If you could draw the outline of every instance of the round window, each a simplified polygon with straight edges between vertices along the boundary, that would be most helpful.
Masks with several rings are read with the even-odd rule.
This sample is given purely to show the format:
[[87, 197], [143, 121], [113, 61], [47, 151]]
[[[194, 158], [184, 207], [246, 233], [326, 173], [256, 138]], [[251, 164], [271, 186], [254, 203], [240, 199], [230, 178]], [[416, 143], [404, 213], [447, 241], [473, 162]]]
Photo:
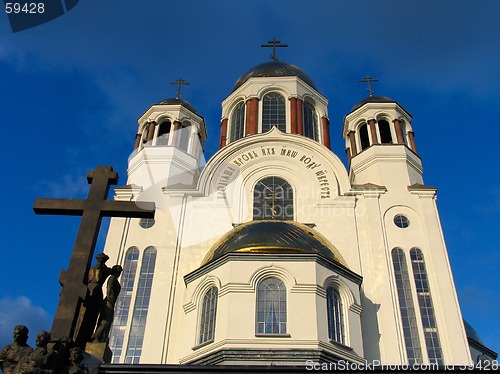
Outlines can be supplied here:
[[408, 227], [410, 223], [408, 218], [406, 216], [402, 215], [396, 215], [394, 218], [394, 222], [397, 227], [402, 228], [406, 228]]
[[141, 227], [146, 229], [151, 227], [155, 224], [155, 220], [151, 218], [142, 218], [139, 220], [139, 224]]

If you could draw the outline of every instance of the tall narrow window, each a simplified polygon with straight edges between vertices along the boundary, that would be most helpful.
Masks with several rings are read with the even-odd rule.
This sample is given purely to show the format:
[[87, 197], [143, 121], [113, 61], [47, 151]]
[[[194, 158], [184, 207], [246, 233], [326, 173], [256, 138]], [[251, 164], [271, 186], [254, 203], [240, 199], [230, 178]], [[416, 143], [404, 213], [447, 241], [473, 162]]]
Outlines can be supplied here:
[[328, 327], [329, 339], [337, 342], [345, 345], [344, 324], [343, 309], [341, 300], [340, 295], [337, 290], [332, 287], [328, 287], [326, 291], [327, 291], [327, 307]]
[[179, 148], [184, 151], [187, 152], [189, 148], [189, 146], [191, 135], [191, 126], [188, 122], [187, 124], [183, 124], [178, 131], [180, 134], [178, 135], [179, 139]]
[[289, 220], [293, 220], [294, 211], [293, 206], [293, 190], [289, 183], [283, 179], [278, 177], [268, 177], [258, 181], [254, 189], [254, 196], [253, 219], [256, 220], [270, 219]]
[[404, 144], [408, 145], [407, 138], [407, 134], [406, 123], [403, 119], [400, 124], [403, 137]]
[[112, 352], [112, 363], [118, 363], [120, 359], [122, 351], [126, 327], [131, 303], [139, 253], [138, 248], [130, 248], [126, 253], [123, 272], [121, 278], [121, 291], [117, 300], [115, 308], [115, 314], [110, 334], [109, 346]]
[[286, 132], [286, 123], [285, 102], [285, 98], [281, 95], [277, 93], [273, 92], [266, 94], [263, 98], [262, 123], [262, 132], [266, 132], [275, 126], [282, 132]]
[[142, 134], [142, 143], [145, 144], [147, 143], [148, 132], [149, 128], [147, 124], [146, 124], [143, 129]]
[[420, 249], [416, 248], [411, 248], [410, 253], [412, 267], [415, 283], [424, 333], [428, 356], [431, 363], [444, 364], [443, 359], [433, 305], [427, 273], [423, 255]]
[[363, 150], [369, 147], [370, 145], [369, 137], [368, 133], [368, 129], [366, 124], [364, 124], [359, 128], [359, 132], [361, 148]]
[[379, 123], [378, 124], [380, 136], [380, 140], [382, 144], [388, 144], [393, 143], [392, 136], [389, 123], [385, 120], [381, 120], [377, 122]]
[[156, 249], [149, 247], [144, 252], [141, 267], [139, 280], [134, 307], [131, 327], [127, 349], [125, 359], [125, 363], [138, 364], [140, 361], [148, 311], [152, 284], [157, 252]]
[[203, 299], [201, 315], [200, 323], [200, 327], [199, 344], [205, 343], [214, 339], [217, 306], [218, 290], [216, 287], [211, 287], [205, 295]]
[[158, 133], [157, 136], [156, 145], [168, 145], [170, 130], [171, 132], [171, 122], [169, 121], [165, 121], [159, 125]]
[[303, 134], [308, 137], [314, 140], [318, 140], [318, 121], [315, 109], [312, 104], [308, 102], [304, 102], [303, 109], [304, 114], [303, 121]]
[[422, 363], [422, 354], [418, 332], [417, 321], [414, 306], [407, 265], [405, 255], [402, 249], [398, 248], [394, 248], [392, 251], [392, 258], [397, 289], [400, 310], [403, 328], [403, 332], [409, 364]]
[[259, 283], [257, 293], [257, 319], [256, 334], [271, 334], [284, 335], [287, 333], [286, 326], [287, 321], [286, 306], [286, 288], [282, 281], [276, 278], [273, 277], [265, 279]]
[[234, 108], [231, 120], [230, 137], [231, 142], [239, 139], [243, 137], [244, 133], [244, 125], [245, 109], [245, 105], [242, 101]]

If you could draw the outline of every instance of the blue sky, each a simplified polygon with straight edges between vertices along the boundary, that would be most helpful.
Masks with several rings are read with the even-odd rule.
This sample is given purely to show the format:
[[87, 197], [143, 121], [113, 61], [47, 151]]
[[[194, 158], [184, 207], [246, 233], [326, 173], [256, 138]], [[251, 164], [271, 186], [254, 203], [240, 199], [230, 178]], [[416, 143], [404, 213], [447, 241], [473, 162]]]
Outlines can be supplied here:
[[417, 146], [423, 161], [425, 183], [438, 187], [438, 206], [463, 314], [490, 348], [500, 353], [500, 279], [497, 235], [500, 209], [499, 139], [500, 70], [499, 25], [500, 2], [494, 0], [386, 1], [281, 0], [269, 1], [206, 1], [115, 0], [103, 2], [81, 1], [71, 12], [44, 25], [13, 35], [5, 14], [0, 16], [0, 119], [3, 131], [4, 220], [2, 226], [3, 249], [2, 284], [0, 291], [0, 346], [10, 342], [13, 325], [23, 323], [31, 327], [31, 340], [40, 329], [49, 329], [58, 299], [60, 270], [67, 266], [79, 222], [77, 217], [35, 216], [31, 208], [36, 197], [85, 198], [87, 193], [86, 172], [98, 165], [112, 165], [121, 175], [121, 185], [126, 183], [126, 161], [133, 147], [138, 117], [153, 103], [176, 94], [170, 82], [182, 77], [192, 83], [182, 93], [206, 119], [209, 136], [205, 151], [208, 157], [217, 151], [222, 100], [229, 94], [236, 79], [257, 63], [269, 61], [269, 51], [259, 46], [274, 37], [290, 46], [277, 52], [281, 60], [295, 64], [307, 72], [330, 102], [332, 150], [346, 163], [341, 130], [343, 117], [354, 104], [368, 95], [364, 84], [357, 82], [367, 73], [380, 80], [373, 85], [376, 94], [393, 98], [412, 114]]

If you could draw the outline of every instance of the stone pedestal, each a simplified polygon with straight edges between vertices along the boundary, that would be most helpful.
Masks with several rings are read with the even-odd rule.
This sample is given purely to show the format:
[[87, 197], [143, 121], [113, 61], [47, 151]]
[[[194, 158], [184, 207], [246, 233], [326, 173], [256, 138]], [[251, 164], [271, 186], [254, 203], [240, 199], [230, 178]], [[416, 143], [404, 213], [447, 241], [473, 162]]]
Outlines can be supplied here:
[[88, 342], [85, 347], [85, 352], [94, 357], [100, 360], [104, 361], [104, 363], [111, 363], [112, 353], [107, 343], [105, 342], [95, 342], [97, 343], [92, 342]]

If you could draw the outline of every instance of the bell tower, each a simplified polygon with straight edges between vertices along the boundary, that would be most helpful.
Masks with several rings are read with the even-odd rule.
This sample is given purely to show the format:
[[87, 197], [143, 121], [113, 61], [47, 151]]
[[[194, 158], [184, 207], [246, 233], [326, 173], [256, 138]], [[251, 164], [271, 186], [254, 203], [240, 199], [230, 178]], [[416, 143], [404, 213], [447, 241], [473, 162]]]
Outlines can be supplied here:
[[260, 133], [265, 133], [275, 127], [282, 132], [306, 136], [330, 148], [329, 120], [328, 115], [328, 100], [321, 94], [313, 81], [306, 73], [296, 66], [279, 61], [276, 55], [276, 47], [287, 47], [274, 39], [261, 47], [273, 47], [272, 62], [263, 63], [253, 67], [240, 77], [235, 84], [231, 93], [222, 103], [221, 133], [220, 148], [241, 138]]
[[371, 95], [356, 104], [349, 114], [345, 116], [343, 128], [343, 137], [346, 143], [346, 151], [349, 163], [351, 183], [357, 184], [371, 183], [381, 185], [394, 184], [397, 175], [405, 187], [416, 183], [423, 184], [422, 173], [422, 164], [416, 148], [413, 129], [411, 124], [412, 118], [411, 114], [395, 101], [387, 97]]
[[129, 159], [128, 175], [130, 184], [143, 185], [145, 180], [155, 179], [149, 182], [155, 184], [162, 180], [167, 180], [167, 186], [178, 184], [191, 185], [194, 179], [203, 163], [203, 146], [207, 136], [206, 126], [204, 119], [191, 104], [177, 97], [163, 100], [151, 106], [138, 120], [138, 131], [136, 135], [134, 150]]
[[[375, 359], [383, 351], [386, 362], [432, 363], [441, 364], [470, 358], [468, 347], [436, 202], [437, 188], [425, 185], [422, 178], [423, 168], [415, 143], [411, 114], [395, 101], [385, 96], [374, 96], [370, 88], [370, 96], [358, 102], [344, 118], [343, 131], [349, 163], [349, 176], [352, 188], [352, 194], [356, 196], [356, 208], [359, 222], [365, 222], [369, 225], [357, 227], [362, 236], [359, 243], [361, 271], [364, 277], [364, 314], [362, 323], [365, 331], [378, 331], [379, 346], [377, 351], [370, 346], [365, 346], [365, 359]], [[378, 277], [386, 277], [383, 288], [376, 284]], [[371, 314], [377, 316], [379, 322], [375, 323], [367, 317]], [[370, 302], [380, 307], [371, 310]], [[397, 352], [392, 348], [396, 346], [404, 348]]]

